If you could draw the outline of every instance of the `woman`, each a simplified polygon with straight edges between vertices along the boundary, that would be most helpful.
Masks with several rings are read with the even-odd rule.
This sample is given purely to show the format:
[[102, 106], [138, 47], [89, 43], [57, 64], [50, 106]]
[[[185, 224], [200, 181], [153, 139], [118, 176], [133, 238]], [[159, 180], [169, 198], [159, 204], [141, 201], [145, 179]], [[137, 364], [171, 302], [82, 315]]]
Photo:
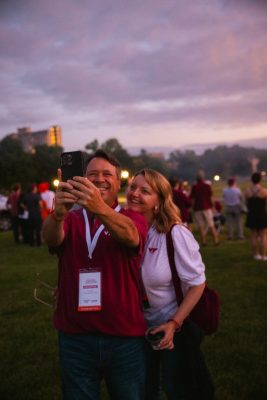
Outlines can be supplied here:
[[[204, 334], [197, 326], [185, 319], [201, 297], [205, 284], [205, 268], [199, 252], [199, 246], [188, 229], [182, 225], [178, 208], [173, 204], [171, 186], [164, 176], [154, 170], [144, 169], [137, 173], [127, 191], [127, 203], [129, 208], [144, 215], [150, 227], [145, 247], [145, 251], [141, 267], [143, 285], [148, 301], [148, 307], [144, 311], [148, 327], [155, 327], [151, 333], [164, 332], [164, 336], [161, 340], [159, 347], [161, 351], [153, 350], [151, 346], [147, 345], [147, 381], [146, 400], [155, 400], [161, 399], [160, 381], [160, 370], [162, 370], [162, 381], [164, 390], [169, 400], [212, 399], [213, 388], [211, 380], [199, 347]], [[166, 234], [174, 224], [172, 235], [175, 251], [175, 263], [182, 287], [184, 299], [178, 308], [166, 247]]]
[[19, 203], [20, 208], [28, 213], [28, 216], [26, 220], [24, 220], [25, 224], [24, 228], [25, 232], [26, 241], [32, 246], [36, 245], [39, 246], [41, 245], [41, 227], [42, 223], [41, 214], [41, 207], [42, 205], [40, 196], [38, 192], [37, 185], [34, 183], [28, 187], [28, 191], [22, 194], [20, 198]]
[[254, 259], [267, 261], [266, 252], [266, 238], [267, 216], [266, 212], [267, 194], [267, 190], [260, 185], [260, 182], [262, 177], [259, 172], [254, 172], [251, 177], [252, 184], [245, 192], [245, 196], [247, 204], [247, 209], [248, 209], [246, 225], [251, 231], [251, 242]]

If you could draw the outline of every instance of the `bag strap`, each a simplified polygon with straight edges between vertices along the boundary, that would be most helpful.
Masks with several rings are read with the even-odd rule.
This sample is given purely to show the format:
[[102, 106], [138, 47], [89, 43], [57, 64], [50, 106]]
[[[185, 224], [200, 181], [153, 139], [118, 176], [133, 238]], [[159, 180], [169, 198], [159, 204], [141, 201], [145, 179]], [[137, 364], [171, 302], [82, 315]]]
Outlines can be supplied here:
[[181, 288], [181, 283], [176, 268], [174, 254], [174, 247], [171, 233], [173, 228], [176, 225], [174, 224], [167, 233], [166, 236], [166, 240], [167, 252], [170, 266], [171, 270], [173, 283], [176, 295], [176, 297], [178, 305], [180, 305], [183, 300], [183, 294]]

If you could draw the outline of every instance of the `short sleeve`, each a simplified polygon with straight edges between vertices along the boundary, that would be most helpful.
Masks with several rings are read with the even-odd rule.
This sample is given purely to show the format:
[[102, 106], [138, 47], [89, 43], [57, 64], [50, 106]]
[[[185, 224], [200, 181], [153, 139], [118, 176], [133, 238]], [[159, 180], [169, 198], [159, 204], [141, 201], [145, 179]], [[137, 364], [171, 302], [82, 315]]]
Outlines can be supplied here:
[[205, 266], [202, 260], [201, 255], [199, 251], [199, 245], [192, 234], [189, 229], [182, 225], [176, 225], [172, 230], [172, 237], [174, 246], [175, 258], [175, 263], [177, 270], [179, 276], [183, 286], [187, 288], [191, 286], [195, 286], [204, 283], [206, 279], [205, 274]]
[[146, 219], [140, 214], [137, 212], [130, 210], [122, 210], [122, 213], [133, 221], [138, 231], [139, 237], [140, 242], [138, 247], [138, 251], [137, 253], [135, 249], [135, 255], [139, 255], [143, 253], [144, 246], [148, 230], [148, 227]]

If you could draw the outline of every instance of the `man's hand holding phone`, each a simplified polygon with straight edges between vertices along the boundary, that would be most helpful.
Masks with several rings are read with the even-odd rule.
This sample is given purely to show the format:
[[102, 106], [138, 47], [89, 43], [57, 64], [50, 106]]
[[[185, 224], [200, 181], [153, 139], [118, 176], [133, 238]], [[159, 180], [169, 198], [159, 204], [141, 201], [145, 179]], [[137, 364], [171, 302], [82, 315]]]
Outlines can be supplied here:
[[72, 193], [73, 187], [70, 183], [62, 181], [62, 173], [61, 169], [58, 169], [58, 177], [59, 183], [55, 196], [54, 213], [59, 219], [64, 217], [77, 201], [79, 199]]
[[62, 216], [66, 214], [71, 209], [74, 204], [78, 204], [89, 211], [96, 213], [103, 211], [106, 206], [103, 200], [99, 189], [84, 176], [85, 168], [84, 154], [80, 151], [74, 151], [72, 152], [65, 152], [61, 154], [60, 161], [61, 169], [58, 170], [58, 178], [60, 182], [58, 188], [56, 196], [55, 211], [56, 214]]
[[78, 197], [73, 194], [73, 187], [70, 183], [70, 179], [73, 179], [73, 175], [78, 175], [82, 177], [84, 175], [84, 171], [85, 165], [83, 153], [80, 151], [63, 152], [60, 157], [60, 169], [58, 169], [58, 173], [59, 185], [56, 192], [55, 201], [55, 205], [54, 212], [58, 219], [63, 219], [67, 212], [72, 208], [75, 203], [77, 203]]
[[68, 182], [72, 187], [71, 194], [77, 198], [76, 203], [80, 205], [84, 208], [93, 213], [98, 214], [105, 208], [106, 208], [106, 204], [102, 198], [100, 191], [91, 181], [84, 177], [76, 176], [72, 180], [68, 180]]

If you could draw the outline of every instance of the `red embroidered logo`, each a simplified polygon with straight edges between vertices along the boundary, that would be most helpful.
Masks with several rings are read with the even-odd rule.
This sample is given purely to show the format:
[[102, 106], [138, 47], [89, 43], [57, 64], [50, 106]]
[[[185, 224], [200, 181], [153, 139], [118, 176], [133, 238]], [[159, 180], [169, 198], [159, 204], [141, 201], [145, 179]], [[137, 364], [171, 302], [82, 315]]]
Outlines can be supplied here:
[[158, 248], [149, 248], [149, 252], [154, 253], [157, 249]]

